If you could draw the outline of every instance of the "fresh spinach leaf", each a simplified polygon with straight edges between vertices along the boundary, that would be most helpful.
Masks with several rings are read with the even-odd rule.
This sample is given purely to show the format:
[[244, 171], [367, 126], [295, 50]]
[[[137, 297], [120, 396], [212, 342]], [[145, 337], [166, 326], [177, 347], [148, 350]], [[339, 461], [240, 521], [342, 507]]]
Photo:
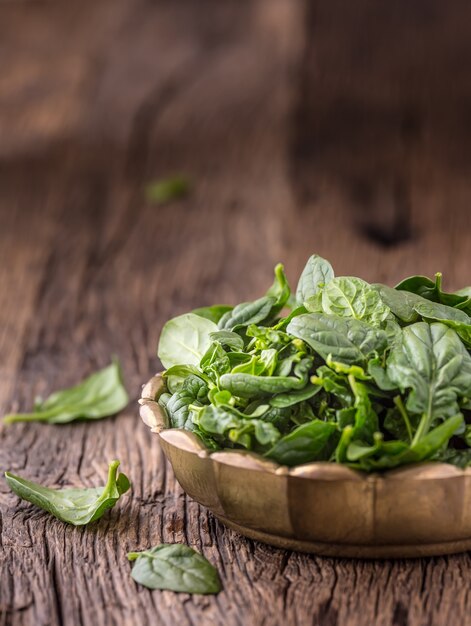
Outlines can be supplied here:
[[132, 552], [127, 555], [130, 561], [135, 561], [131, 575], [136, 582], [150, 589], [157, 589], [194, 594], [217, 594], [221, 589], [221, 582], [216, 569], [201, 555], [189, 547], [178, 544], [163, 544], [141, 552]]
[[334, 272], [332, 267], [329, 262], [317, 255], [312, 255], [308, 260], [298, 282], [296, 293], [296, 301], [298, 306], [302, 306], [305, 302], [318, 293], [319, 289], [334, 278]]
[[223, 330], [218, 330], [220, 331], [212, 332], [210, 335], [211, 340], [219, 342], [223, 346], [231, 350], [236, 352], [244, 350], [244, 341], [242, 337], [236, 333], [231, 331]]
[[179, 199], [187, 196], [190, 190], [190, 184], [188, 179], [181, 175], [175, 175], [175, 176], [149, 183], [146, 188], [146, 196], [149, 202], [160, 204], [165, 204], [173, 200]]
[[427, 277], [418, 275], [410, 277], [400, 282], [395, 289], [401, 291], [411, 292], [431, 301], [452, 307], [456, 307], [461, 308], [465, 306], [469, 303], [470, 299], [467, 294], [447, 293], [443, 292], [442, 287], [442, 273], [437, 273], [434, 281]]
[[378, 291], [366, 282], [358, 278], [352, 277], [337, 277], [328, 282], [316, 296], [307, 300], [305, 304], [308, 311], [333, 315], [345, 318], [351, 318], [378, 325], [385, 321], [390, 315], [390, 309], [382, 300]]
[[458, 396], [471, 396], [471, 357], [454, 331], [441, 323], [428, 324], [424, 322], [419, 322], [403, 329], [402, 344], [394, 348], [387, 361], [387, 376], [403, 392], [410, 390], [406, 404], [407, 411], [423, 416], [414, 437], [415, 444], [425, 435], [436, 420], [442, 420], [455, 416], [459, 411]]
[[288, 333], [304, 341], [325, 360], [330, 356], [336, 361], [349, 364], [364, 363], [372, 354], [384, 352], [387, 346], [387, 337], [385, 332], [359, 320], [318, 313], [312, 313], [295, 317], [290, 323], [287, 329]]
[[263, 322], [270, 316], [272, 309], [276, 302], [276, 298], [265, 296], [252, 302], [242, 303], [238, 305], [231, 311], [222, 316], [219, 322], [219, 328], [223, 330], [232, 330]]
[[79, 419], [93, 420], [113, 415], [122, 410], [128, 403], [129, 399], [123, 384], [119, 363], [115, 360], [112, 364], [88, 377], [79, 384], [73, 387], [53, 393], [45, 401], [37, 402], [32, 413], [11, 414], [4, 417], [4, 423], [39, 421], [54, 424], [63, 424]]
[[112, 461], [109, 466], [107, 483], [104, 487], [94, 488], [76, 488], [54, 489], [44, 487], [37, 483], [24, 479], [9, 472], [5, 473], [6, 482], [12, 491], [19, 497], [43, 509], [62, 521], [76, 526], [85, 525], [98, 519], [109, 509], [113, 507], [121, 496], [130, 488], [130, 482], [124, 474], [117, 474], [119, 461]]
[[337, 431], [337, 426], [333, 423], [326, 422], [319, 420], [314, 420], [306, 424], [297, 427], [290, 433], [281, 438], [266, 454], [267, 457], [281, 464], [292, 466], [322, 460], [328, 460], [332, 449], [328, 446], [329, 442]]
[[226, 314], [233, 310], [233, 306], [223, 305], [212, 305], [214, 306], [201, 307], [193, 310], [192, 313], [199, 316], [218, 324], [221, 318]]
[[208, 388], [205, 382], [200, 378], [194, 375], [190, 375], [184, 382], [180, 390], [176, 391], [167, 402], [165, 409], [169, 418], [172, 428], [184, 428], [191, 431], [195, 430], [195, 426], [191, 418], [190, 405], [201, 406], [207, 398], [208, 392]]
[[294, 372], [295, 376], [282, 377], [278, 376], [260, 376], [240, 373], [223, 375], [220, 380], [220, 387], [229, 391], [235, 396], [246, 398], [261, 397], [273, 394], [283, 393], [304, 388], [308, 381], [309, 371], [313, 362], [311, 356], [301, 360], [295, 367]]
[[187, 313], [174, 318], [168, 321], [164, 326], [161, 333], [158, 349], [158, 356], [166, 369], [176, 365], [193, 365], [198, 366], [203, 356], [211, 344], [210, 333], [218, 331], [218, 326], [210, 320], [193, 313]]

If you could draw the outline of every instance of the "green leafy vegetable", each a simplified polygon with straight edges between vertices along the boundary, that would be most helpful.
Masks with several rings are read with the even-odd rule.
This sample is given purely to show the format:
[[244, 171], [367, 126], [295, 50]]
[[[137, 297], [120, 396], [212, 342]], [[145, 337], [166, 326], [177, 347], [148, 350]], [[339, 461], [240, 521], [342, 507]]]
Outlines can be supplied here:
[[323, 287], [319, 293], [305, 302], [306, 308], [312, 312], [322, 312], [331, 315], [359, 320], [377, 325], [386, 320], [390, 313], [389, 307], [384, 303], [376, 289], [361, 279], [352, 277], [335, 277]]
[[[318, 461], [344, 463], [361, 471], [382, 471], [412, 463], [444, 461], [463, 468], [471, 464], [471, 425], [467, 426], [471, 410], [471, 289], [453, 295], [442, 291], [440, 274], [435, 281], [419, 276], [404, 280], [396, 289], [380, 284], [371, 285], [357, 277], [336, 277], [329, 263], [314, 254], [308, 261], [299, 280], [294, 300], [281, 264], [276, 266], [274, 284], [258, 299], [232, 307], [208, 307], [166, 323], [158, 352], [168, 368], [164, 378], [167, 387], [159, 400], [173, 427], [191, 430], [211, 449], [247, 449], [289, 466]], [[291, 307], [291, 312], [283, 317], [283, 306]]]
[[160, 359], [165, 368], [169, 368], [175, 365], [199, 365], [201, 359], [209, 347], [211, 343], [210, 333], [217, 331], [218, 329], [217, 325], [210, 320], [193, 313], [187, 313], [174, 318], [167, 322], [163, 327], [159, 342], [158, 353]]
[[173, 200], [179, 199], [187, 196], [190, 190], [190, 184], [188, 179], [180, 175], [169, 177], [169, 178], [149, 183], [146, 188], [146, 196], [149, 202], [160, 204], [165, 204]]
[[385, 332], [358, 320], [315, 313], [296, 316], [289, 324], [287, 329], [288, 333], [304, 341], [326, 361], [329, 356], [336, 361], [350, 364], [363, 362], [370, 356], [378, 352], [383, 352], [387, 345], [387, 337]]
[[105, 487], [93, 488], [76, 488], [54, 489], [44, 487], [34, 482], [26, 480], [9, 472], [5, 473], [6, 482], [12, 491], [19, 497], [43, 509], [62, 521], [77, 526], [84, 525], [101, 518], [106, 511], [114, 506], [118, 500], [130, 487], [130, 483], [127, 477], [121, 472], [118, 476], [117, 472], [120, 462], [115, 460], [110, 463], [108, 473], [108, 479]]
[[450, 294], [442, 291], [442, 273], [437, 273], [435, 277], [435, 281], [423, 276], [413, 276], [402, 281], [396, 286], [396, 290], [410, 292], [418, 295], [430, 301], [443, 304], [448, 306], [461, 308], [467, 305], [470, 299], [468, 294]]
[[212, 305], [214, 306], [202, 307], [193, 310], [192, 313], [199, 316], [207, 319], [217, 324], [220, 320], [225, 314], [230, 312], [233, 308], [232, 306], [222, 305]]
[[334, 278], [334, 272], [330, 263], [317, 255], [312, 255], [309, 259], [300, 277], [296, 292], [296, 301], [298, 305], [303, 305], [305, 302], [318, 293], [319, 289]]
[[131, 575], [136, 582], [148, 588], [195, 594], [217, 594], [221, 589], [221, 582], [216, 569], [201, 555], [189, 547], [178, 544], [163, 544], [145, 551], [128, 553], [128, 559], [135, 562]]
[[44, 401], [36, 402], [33, 413], [11, 414], [4, 417], [4, 423], [40, 421], [55, 424], [63, 424], [79, 419], [85, 419], [92, 420], [113, 415], [122, 410], [129, 402], [128, 396], [123, 385], [119, 363], [115, 361], [105, 368], [93, 374], [76, 386], [53, 393]]

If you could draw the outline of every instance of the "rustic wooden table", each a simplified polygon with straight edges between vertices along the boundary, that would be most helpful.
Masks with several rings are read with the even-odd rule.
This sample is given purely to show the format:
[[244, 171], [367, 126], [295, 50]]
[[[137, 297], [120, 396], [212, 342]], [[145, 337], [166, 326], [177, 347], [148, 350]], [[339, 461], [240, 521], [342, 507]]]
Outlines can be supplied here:
[[[470, 555], [406, 561], [366, 562], [328, 559], [282, 551], [245, 539], [227, 529], [183, 493], [163, 457], [158, 444], [139, 420], [136, 400], [141, 385], [158, 367], [155, 351], [160, 328], [170, 316], [213, 301], [234, 302], [257, 296], [270, 283], [273, 264], [282, 259], [292, 280], [313, 251], [330, 258], [339, 272], [392, 283], [408, 273], [444, 271], [449, 288], [471, 282], [468, 156], [463, 148], [469, 135], [469, 95], [458, 89], [470, 40], [446, 35], [463, 33], [471, 12], [463, 0], [442, 15], [436, 2], [422, 24], [420, 10], [404, 19], [404, 1], [379, 10], [364, 0], [365, 20], [349, 3], [293, 0], [212, 1], [84, 0], [79, 3], [29, 1], [0, 3], [0, 412], [28, 409], [36, 396], [73, 383], [118, 355], [133, 402], [121, 415], [97, 422], [55, 426], [37, 424], [0, 427], [0, 470], [8, 469], [50, 485], [96, 486], [111, 458], [119, 458], [134, 487], [106, 517], [88, 528], [71, 528], [17, 499], [0, 481], [0, 626], [149, 624], [242, 625], [442, 625], [471, 623]], [[131, 579], [126, 553], [162, 542], [184, 542], [203, 552], [220, 570], [225, 590], [216, 597], [193, 597], [138, 588]], [[194, 183], [189, 198], [161, 207], [145, 201], [144, 184], [183, 171]], [[423, 77], [430, 41], [440, 48], [425, 90]], [[418, 40], [416, 53], [404, 59], [403, 44]], [[455, 76], [450, 78], [446, 62], [454, 62]]]

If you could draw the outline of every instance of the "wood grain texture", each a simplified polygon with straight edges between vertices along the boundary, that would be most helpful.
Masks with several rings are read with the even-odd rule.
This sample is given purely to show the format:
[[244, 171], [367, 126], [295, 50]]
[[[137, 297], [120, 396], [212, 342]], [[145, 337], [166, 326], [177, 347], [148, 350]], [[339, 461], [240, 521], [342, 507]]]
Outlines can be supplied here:
[[[69, 528], [9, 493], [4, 482], [0, 482], [0, 626], [174, 624], [248, 625], [311, 624], [321, 626], [374, 624], [378, 626], [469, 624], [471, 560], [469, 555], [415, 561], [350, 562], [286, 552], [240, 538], [182, 493], [155, 440], [139, 420], [136, 399], [141, 385], [159, 366], [154, 351], [162, 323], [170, 316], [215, 301], [234, 303], [258, 295], [271, 281], [272, 267], [279, 259], [294, 280], [306, 259], [314, 251], [331, 258], [338, 272], [391, 283], [413, 271], [446, 273], [447, 287], [471, 282], [468, 171], [448, 168], [422, 157], [416, 143], [406, 144], [391, 158], [406, 173], [412, 237], [398, 245], [383, 246], [356, 228], [357, 201], [344, 189], [345, 172], [356, 180], [356, 155], [345, 148], [338, 169], [329, 153], [318, 161], [305, 146], [316, 145], [316, 116], [337, 101], [335, 91], [319, 92], [318, 110], [312, 102], [317, 76], [312, 74], [316, 45], [321, 55], [328, 52], [328, 17], [316, 28], [309, 3], [300, 0], [107, 0], [73, 5], [54, 1], [0, 4], [0, 411], [30, 408], [35, 394], [46, 393], [74, 382], [117, 355], [122, 360], [127, 386], [134, 402], [119, 417], [59, 427], [39, 424], [0, 427], [0, 466], [50, 485], [96, 486], [105, 474], [108, 461], [117, 456], [133, 482], [133, 491], [97, 524], [81, 529]], [[165, 541], [184, 542], [203, 552], [220, 570], [225, 590], [215, 598], [193, 597], [138, 588], [130, 578], [126, 554]], [[194, 182], [191, 197], [166, 206], [147, 204], [143, 189], [147, 181], [182, 171]], [[390, 160], [374, 161], [371, 171], [363, 162], [360, 168], [361, 177], [391, 180]], [[342, 85], [353, 65], [343, 60], [336, 65]], [[342, 110], [325, 122], [327, 133], [342, 121]], [[364, 93], [371, 93], [378, 75], [365, 79]], [[380, 223], [389, 210], [379, 204]], [[342, 40], [348, 51], [348, 28]]]

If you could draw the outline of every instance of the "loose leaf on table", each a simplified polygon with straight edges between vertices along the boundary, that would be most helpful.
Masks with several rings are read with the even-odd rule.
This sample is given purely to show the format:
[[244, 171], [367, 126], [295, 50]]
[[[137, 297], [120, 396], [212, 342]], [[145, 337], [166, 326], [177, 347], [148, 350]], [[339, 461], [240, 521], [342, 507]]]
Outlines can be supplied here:
[[180, 174], [175, 176], [149, 183], [146, 188], [146, 196], [149, 202], [160, 204], [164, 204], [174, 200], [182, 198], [189, 194], [190, 184], [188, 179]]
[[368, 357], [376, 352], [383, 352], [387, 346], [387, 337], [385, 332], [361, 321], [349, 318], [345, 318], [317, 313], [299, 315], [293, 319], [288, 326], [287, 332], [304, 341], [321, 356], [326, 360], [330, 355], [334, 361], [350, 364], [363, 363]]
[[178, 544], [163, 544], [141, 552], [132, 552], [127, 555], [130, 561], [135, 561], [131, 574], [132, 578], [138, 583], [148, 588], [195, 594], [217, 594], [222, 588], [220, 579], [217, 570], [200, 554], [189, 547]]
[[385, 321], [390, 315], [390, 309], [383, 301], [377, 290], [366, 282], [358, 278], [352, 277], [335, 277], [323, 287], [319, 293], [306, 301], [305, 306], [310, 312], [334, 315], [345, 318], [351, 318], [378, 325]]
[[118, 500], [130, 487], [130, 482], [123, 473], [117, 474], [120, 462], [116, 460], [110, 463], [108, 473], [108, 479], [105, 487], [91, 488], [74, 488], [52, 489], [7, 472], [5, 474], [6, 481], [11, 490], [19, 497], [37, 506], [50, 513], [62, 521], [77, 526], [84, 525], [99, 519], [109, 509], [113, 507]]
[[158, 356], [166, 369], [176, 365], [198, 365], [209, 347], [211, 342], [210, 334], [218, 330], [217, 324], [208, 319], [192, 313], [187, 313], [171, 319], [164, 325], [160, 337], [158, 349]]
[[122, 410], [129, 403], [128, 395], [123, 385], [119, 363], [115, 360], [112, 364], [88, 377], [79, 384], [73, 387], [53, 393], [46, 400], [36, 403], [33, 413], [11, 414], [4, 417], [4, 423], [39, 421], [54, 424], [63, 424], [78, 419], [87, 419], [92, 420], [113, 415]]
[[458, 396], [471, 396], [471, 357], [456, 333], [450, 328], [440, 323], [428, 324], [424, 322], [419, 322], [403, 329], [402, 342], [392, 350], [387, 362], [387, 376], [403, 392], [410, 390], [406, 404], [407, 411], [423, 416], [414, 437], [414, 442], [419, 441], [421, 437], [427, 433], [433, 422], [437, 419], [443, 420], [455, 416], [459, 411]]
[[296, 301], [299, 306], [303, 305], [307, 300], [318, 293], [319, 287], [324, 285], [334, 278], [334, 272], [329, 262], [317, 255], [312, 255], [308, 260], [306, 265], [301, 275], [297, 286], [296, 295]]

